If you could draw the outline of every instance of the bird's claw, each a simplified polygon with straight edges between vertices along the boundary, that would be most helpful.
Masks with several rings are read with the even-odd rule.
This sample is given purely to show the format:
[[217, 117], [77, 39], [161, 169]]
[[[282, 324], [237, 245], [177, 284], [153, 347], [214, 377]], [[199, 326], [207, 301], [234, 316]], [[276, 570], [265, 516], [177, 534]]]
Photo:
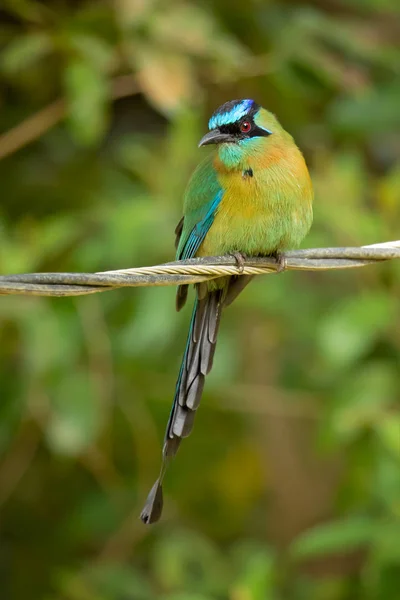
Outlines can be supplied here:
[[274, 254], [275, 260], [276, 258], [277, 266], [276, 273], [280, 273], [286, 270], [287, 268], [287, 262], [286, 258], [283, 253], [277, 252]]
[[240, 274], [242, 274], [244, 270], [245, 265], [246, 255], [240, 252], [236, 252], [231, 255], [235, 258], [236, 264], [236, 265]]

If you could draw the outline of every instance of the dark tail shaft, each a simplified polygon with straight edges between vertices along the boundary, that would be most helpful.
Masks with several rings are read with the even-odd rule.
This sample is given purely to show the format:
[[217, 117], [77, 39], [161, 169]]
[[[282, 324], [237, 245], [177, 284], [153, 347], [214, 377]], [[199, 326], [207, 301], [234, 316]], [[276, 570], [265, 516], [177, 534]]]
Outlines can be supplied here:
[[168, 462], [176, 453], [183, 438], [188, 436], [192, 431], [195, 415], [200, 402], [206, 376], [210, 371], [212, 367], [225, 290], [221, 289], [209, 292], [205, 285], [198, 285], [197, 290], [197, 297], [192, 315], [185, 351], [176, 386], [174, 401], [168, 423], [163, 448], [163, 460], [160, 475], [149, 494], [141, 516], [144, 523], [149, 524], [156, 522], [161, 516], [163, 500], [162, 495], [162, 482]]

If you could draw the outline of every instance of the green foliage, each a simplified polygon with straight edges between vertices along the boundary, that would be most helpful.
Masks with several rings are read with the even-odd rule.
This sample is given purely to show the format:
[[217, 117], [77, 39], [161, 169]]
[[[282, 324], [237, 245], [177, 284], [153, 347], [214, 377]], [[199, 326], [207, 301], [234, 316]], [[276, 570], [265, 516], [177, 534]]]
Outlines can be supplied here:
[[105, 79], [90, 63], [83, 60], [70, 61], [65, 71], [65, 87], [66, 97], [68, 104], [68, 114], [71, 132], [78, 142], [85, 144], [89, 144], [101, 140], [104, 135], [107, 123], [107, 107], [108, 91]]
[[[358, 600], [397, 600], [400, 587], [400, 358], [400, 266], [396, 262], [340, 272], [288, 274], [256, 280], [224, 315], [214, 370], [209, 379], [193, 436], [184, 443], [165, 480], [165, 516], [158, 526], [145, 529], [137, 516], [159, 467], [161, 445], [190, 314], [175, 314], [173, 288], [123, 290], [75, 299], [0, 297], [0, 476], [2, 597], [14, 600]], [[305, 246], [360, 245], [399, 238], [400, 209], [399, 84], [399, 32], [395, 0], [293, 2], [158, 0], [78, 1], [3, 0], [0, 10], [0, 171], [2, 194], [0, 213], [0, 264], [2, 273], [45, 271], [96, 271], [165, 262], [174, 258], [173, 230], [181, 215], [182, 195], [190, 173], [203, 153], [196, 148], [212, 109], [234, 97], [253, 97], [276, 114], [300, 144], [310, 166], [316, 193], [314, 225]]]
[[361, 548], [370, 543], [373, 537], [376, 527], [374, 520], [367, 518], [350, 518], [344, 521], [322, 525], [308, 531], [297, 538], [292, 547], [293, 556], [298, 559], [320, 556], [340, 552], [349, 552], [356, 549]]

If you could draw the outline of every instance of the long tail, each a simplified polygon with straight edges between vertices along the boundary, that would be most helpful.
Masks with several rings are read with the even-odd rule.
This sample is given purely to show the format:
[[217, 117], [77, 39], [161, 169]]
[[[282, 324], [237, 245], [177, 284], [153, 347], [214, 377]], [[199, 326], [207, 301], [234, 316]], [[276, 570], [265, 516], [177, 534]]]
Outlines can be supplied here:
[[[206, 284], [200, 284], [196, 286], [197, 296], [194, 307], [184, 354], [176, 385], [174, 400], [167, 427], [164, 442], [162, 464], [160, 474], [149, 494], [141, 515], [142, 521], [147, 524], [151, 524], [157, 521], [161, 516], [163, 505], [162, 483], [168, 463], [175, 455], [182, 439], [188, 436], [192, 431], [195, 415], [200, 402], [206, 376], [210, 371], [212, 367], [221, 315], [223, 306], [229, 305], [249, 282], [252, 276], [242, 276], [228, 279], [223, 289], [208, 291]], [[184, 294], [178, 291], [178, 297], [186, 297], [186, 290]]]
[[223, 303], [224, 290], [221, 289], [209, 292], [205, 286], [199, 285], [197, 289], [197, 296], [193, 311], [185, 350], [177, 381], [173, 404], [166, 431], [163, 449], [163, 460], [160, 475], [149, 494], [141, 516], [144, 523], [149, 524], [156, 522], [161, 516], [163, 502], [162, 497], [162, 482], [168, 462], [176, 453], [183, 438], [188, 436], [192, 431], [195, 415], [200, 402], [206, 375], [211, 371]]

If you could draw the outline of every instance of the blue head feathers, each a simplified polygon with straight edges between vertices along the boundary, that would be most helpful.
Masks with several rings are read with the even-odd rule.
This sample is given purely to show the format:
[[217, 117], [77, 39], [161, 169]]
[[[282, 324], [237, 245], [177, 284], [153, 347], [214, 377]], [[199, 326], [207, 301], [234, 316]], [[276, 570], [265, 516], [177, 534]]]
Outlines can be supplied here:
[[[214, 144], [225, 147], [229, 145], [228, 154], [238, 154], [240, 146], [251, 144], [252, 148], [256, 142], [253, 138], [267, 137], [273, 133], [261, 124], [260, 115], [260, 107], [257, 103], [250, 99], [241, 99], [227, 102], [218, 108], [212, 116], [209, 122], [209, 131], [200, 141], [199, 146]], [[226, 150], [220, 150], [219, 154], [221, 158], [221, 152], [226, 153]]]
[[209, 129], [215, 129], [222, 126], [232, 124], [238, 121], [246, 115], [250, 113], [255, 114], [260, 106], [251, 99], [240, 99], [238, 100], [234, 100], [227, 102], [218, 108], [209, 120]]

